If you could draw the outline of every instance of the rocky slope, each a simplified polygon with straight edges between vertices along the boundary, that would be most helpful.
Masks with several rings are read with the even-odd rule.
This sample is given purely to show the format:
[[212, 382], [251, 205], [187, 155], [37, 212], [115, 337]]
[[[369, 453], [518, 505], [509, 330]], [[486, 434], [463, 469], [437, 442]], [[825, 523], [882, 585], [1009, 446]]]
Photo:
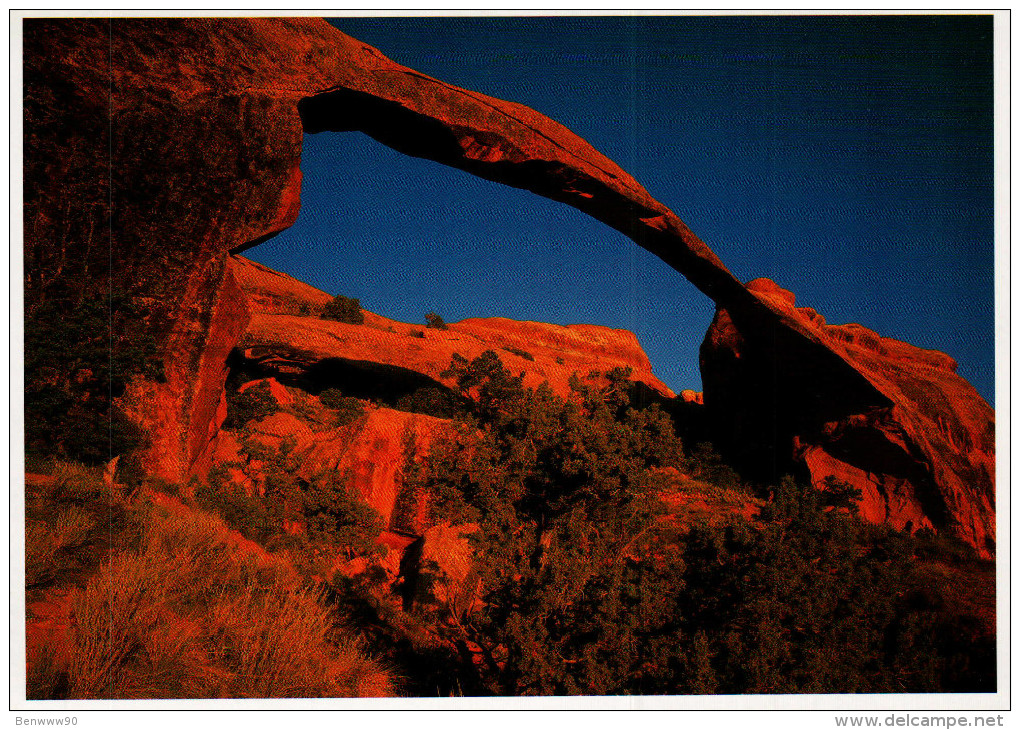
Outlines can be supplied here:
[[[313, 317], [332, 296], [241, 257], [231, 257], [231, 270], [247, 295], [253, 316], [238, 345], [245, 360], [269, 373], [281, 373], [292, 377], [326, 369], [359, 369], [370, 383], [386, 389], [454, 385], [451, 377], [442, 377], [455, 353], [471, 361], [487, 350], [495, 350], [511, 373], [523, 373], [525, 386], [536, 387], [546, 380], [559, 395], [568, 395], [570, 377], [620, 368], [632, 370], [631, 378], [663, 398], [674, 398], [674, 393], [652, 373], [650, 362], [632, 332], [588, 325], [557, 325], [500, 318], [469, 319], [448, 324], [445, 330], [394, 321], [364, 310], [365, 323], [356, 325]], [[402, 381], [399, 385], [382, 383], [386, 378]]]
[[[531, 388], [548, 381], [560, 395], [568, 395], [572, 375], [596, 382], [611, 368], [631, 368], [631, 379], [662, 400], [675, 396], [653, 373], [647, 357], [631, 332], [587, 325], [561, 326], [504, 319], [471, 319], [449, 324], [446, 330], [401, 323], [362, 309], [365, 321], [357, 325], [322, 319], [317, 315], [332, 296], [279, 272], [239, 256], [230, 258], [227, 272], [239, 285], [250, 319], [247, 330], [238, 338], [232, 367], [256, 377], [240, 387], [242, 391], [264, 382], [279, 412], [249, 427], [253, 438], [274, 448], [291, 438], [305, 477], [327, 470], [348, 474], [362, 498], [382, 515], [387, 525], [411, 530], [422, 522], [411, 505], [401, 515], [394, 511], [401, 489], [401, 475], [407, 456], [422, 457], [432, 440], [450, 431], [447, 420], [407, 410], [399, 401], [421, 389], [434, 389], [454, 395], [454, 379], [444, 375], [455, 353], [471, 360], [488, 350], [495, 351], [508, 369], [524, 375], [524, 384]], [[224, 402], [201, 461], [205, 473], [216, 464], [239, 462], [238, 435], [221, 429], [227, 414]], [[359, 399], [368, 407], [364, 416], [339, 428], [331, 428], [318, 394], [332, 388]], [[398, 404], [395, 409], [378, 403]]]
[[[956, 373], [951, 357], [878, 336], [860, 325], [831, 326], [815, 310], [795, 307], [795, 296], [768, 280], [755, 280], [748, 289], [797, 320], [853, 367], [852, 377], [865, 376], [872, 390], [847, 391], [845, 373], [816, 370], [818, 364], [763, 346], [761, 338], [743, 333], [724, 309], [718, 313], [701, 350], [706, 396], [686, 391], [681, 399], [689, 406], [706, 404], [716, 437], [731, 459], [753, 477], [774, 482], [790, 471], [805, 469], [817, 485], [833, 476], [862, 490], [861, 515], [871, 521], [910, 530], [926, 528], [957, 535], [989, 555], [994, 550], [993, 489], [994, 416], [985, 402]], [[633, 379], [664, 400], [676, 397], [653, 373], [633, 334], [592, 326], [565, 327], [495, 318], [452, 323], [446, 331], [401, 323], [364, 311], [365, 324], [347, 324], [314, 317], [331, 296], [241, 257], [233, 257], [229, 267], [246, 296], [252, 319], [238, 344], [239, 365], [269, 378], [281, 406], [294, 401], [279, 381], [316, 392], [331, 386], [362, 397], [389, 397], [390, 402], [421, 389], [452, 389], [453, 381], [443, 375], [455, 353], [470, 360], [490, 348], [532, 388], [547, 380], [562, 396], [569, 392], [569, 376], [631, 367]], [[294, 436], [309, 475], [322, 468], [349, 471], [363, 497], [392, 524], [420, 524], [412, 514], [395, 515], [405, 445], [410, 439], [421, 454], [445, 427], [443, 420], [379, 407], [356, 426], [318, 435], [292, 417], [277, 416], [257, 428], [260, 438]], [[828, 391], [817, 392], [819, 376]]]

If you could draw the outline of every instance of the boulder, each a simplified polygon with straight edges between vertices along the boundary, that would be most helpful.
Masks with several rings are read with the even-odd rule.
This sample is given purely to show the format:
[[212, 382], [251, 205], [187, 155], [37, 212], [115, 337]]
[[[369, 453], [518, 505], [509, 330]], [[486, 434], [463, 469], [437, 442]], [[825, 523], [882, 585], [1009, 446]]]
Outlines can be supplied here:
[[400, 570], [403, 581], [400, 587], [405, 611], [416, 607], [445, 611], [449, 620], [456, 622], [480, 607], [481, 582], [474, 570], [473, 549], [470, 538], [479, 528], [473, 524], [451, 525], [447, 523], [439, 523], [427, 529], [421, 537], [406, 548], [402, 556]]
[[479, 599], [480, 583], [473, 571], [474, 550], [469, 537], [478, 530], [477, 525], [452, 525], [440, 522], [423, 533], [418, 569], [419, 583], [426, 576], [431, 584], [428, 588], [431, 597], [446, 607], [457, 617], [470, 613], [476, 606]]
[[285, 442], [291, 442], [296, 453], [310, 448], [316, 436], [311, 429], [291, 413], [283, 412], [278, 412], [257, 422], [250, 424], [248, 428], [253, 439], [276, 450]]
[[689, 404], [704, 405], [703, 393], [689, 389], [681, 390], [680, 398], [683, 402]]

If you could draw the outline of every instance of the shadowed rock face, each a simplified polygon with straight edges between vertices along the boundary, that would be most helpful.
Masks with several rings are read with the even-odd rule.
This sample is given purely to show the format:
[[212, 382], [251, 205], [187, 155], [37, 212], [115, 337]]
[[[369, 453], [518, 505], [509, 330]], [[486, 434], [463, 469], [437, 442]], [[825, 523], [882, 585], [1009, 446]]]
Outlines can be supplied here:
[[[924, 492], [917, 510], [977, 545], [991, 534], [992, 512], [990, 410], [970, 389], [945, 383], [942, 370], [912, 365], [904, 380], [884, 360], [828, 332], [773, 292], [743, 286], [677, 216], [654, 199], [629, 175], [569, 130], [527, 107], [457, 88], [394, 63], [319, 19], [284, 19], [30, 20], [25, 22], [26, 135], [26, 306], [44, 298], [52, 286], [80, 287], [90, 277], [129, 283], [132, 295], [150, 309], [139, 325], [157, 333], [164, 353], [165, 382], [137, 381], [124, 397], [125, 406], [153, 437], [146, 465], [155, 473], [177, 480], [198, 468], [220, 418], [225, 370], [218, 355], [231, 349], [248, 322], [225, 256], [256, 244], [292, 224], [299, 208], [301, 138], [304, 132], [360, 130], [399, 151], [440, 162], [571, 205], [620, 231], [683, 274], [720, 307], [704, 360], [719, 373], [706, 371], [705, 403], [723, 432], [760, 439], [763, 422], [781, 436], [748, 449], [747, 460], [787, 462], [789, 436], [820, 447], [826, 425], [880, 419], [885, 433], [910, 433], [908, 453], [921, 472], [901, 469], [897, 456], [862, 465], [846, 454], [867, 451], [853, 438], [831, 439], [824, 455], [800, 447], [808, 464], [833, 459], [854, 468], [895, 469], [901, 492]], [[970, 469], [988, 476], [962, 489], [949, 486]], [[983, 441], [976, 452], [958, 437], [981, 433]], [[958, 424], [942, 426], [946, 438], [925, 430], [926, 424]], [[917, 486], [920, 472], [936, 487]]]
[[955, 373], [956, 363], [946, 355], [883, 337], [857, 324], [831, 326], [811, 308], [796, 308], [794, 295], [764, 278], [750, 282], [747, 288], [801, 320], [859, 377], [848, 379], [804, 358], [781, 331], [751, 327], [724, 309], [719, 309], [700, 350], [706, 405], [719, 439], [730, 458], [761, 479], [773, 480], [801, 465], [816, 484], [831, 475], [862, 489], [861, 515], [874, 522], [886, 522], [898, 528], [929, 528], [954, 534], [988, 555], [994, 551], [994, 412], [968, 382]]

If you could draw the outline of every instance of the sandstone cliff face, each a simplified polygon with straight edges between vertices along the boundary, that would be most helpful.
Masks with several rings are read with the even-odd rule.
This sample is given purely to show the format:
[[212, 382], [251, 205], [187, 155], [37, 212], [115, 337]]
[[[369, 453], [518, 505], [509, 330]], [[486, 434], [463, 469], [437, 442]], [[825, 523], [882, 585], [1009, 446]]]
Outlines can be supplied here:
[[[631, 332], [587, 325], [561, 326], [496, 318], [463, 320], [443, 330], [397, 322], [364, 310], [365, 323], [356, 325], [321, 319], [315, 316], [333, 297], [288, 276], [239, 256], [230, 258], [229, 271], [239, 284], [251, 315], [246, 332], [236, 340], [235, 367], [258, 371], [265, 379], [245, 383], [241, 391], [265, 382], [272, 399], [284, 410], [249, 427], [257, 440], [274, 447], [290, 437], [306, 478], [325, 470], [346, 473], [364, 500], [381, 514], [388, 526], [414, 532], [425, 526], [424, 504], [405, 504], [401, 513], [394, 513], [402, 485], [402, 473], [408, 456], [421, 459], [434, 439], [453, 433], [446, 419], [388, 408], [370, 407], [365, 416], [344, 427], [315, 431], [293, 414], [320, 408], [316, 393], [329, 387], [362, 397], [376, 394], [393, 402], [395, 393], [409, 394], [420, 388], [454, 389], [454, 379], [443, 376], [455, 353], [472, 360], [487, 350], [495, 350], [510, 372], [523, 373], [525, 386], [535, 387], [547, 380], [560, 395], [570, 394], [569, 381], [574, 373], [583, 378], [618, 367], [632, 369], [631, 378], [665, 399], [674, 395], [653, 373], [647, 357]], [[216, 460], [226, 462], [237, 458], [236, 448], [229, 447], [233, 437], [228, 435], [219, 451]], [[306, 406], [295, 408], [298, 400], [305, 400]]]
[[[892, 521], [922, 516], [979, 546], [993, 537], [992, 412], [961, 379], [939, 366], [942, 356], [920, 354], [880, 339], [878, 350], [862, 345], [872, 336], [850, 327], [837, 332], [769, 287], [744, 287], [676, 215], [649, 195], [632, 177], [567, 129], [529, 108], [460, 89], [407, 69], [317, 19], [107, 19], [25, 21], [26, 97], [25, 184], [26, 311], [59, 292], [102, 290], [121, 282], [146, 312], [124, 328], [155, 332], [161, 347], [166, 380], [136, 380], [122, 403], [152, 437], [146, 463], [153, 472], [180, 481], [206, 461], [222, 417], [223, 353], [235, 344], [244, 319], [224, 271], [227, 254], [256, 244], [293, 223], [300, 203], [300, 148], [303, 132], [361, 131], [404, 153], [424, 157], [569, 204], [620, 231], [668, 263], [714, 300], [720, 311], [704, 346], [705, 405], [737, 454], [767, 470], [786, 461], [793, 436], [805, 461], [874, 475], [873, 515], [885, 510]], [[275, 331], [270, 318], [292, 316], [286, 295], [255, 318], [254, 330]], [[546, 332], [570, 370], [569, 339], [590, 333]], [[559, 377], [556, 367], [533, 354], [550, 379]], [[471, 336], [470, 322], [450, 336]]]
[[[421, 459], [427, 454], [434, 440], [452, 435], [453, 431], [448, 421], [421, 414], [404, 412], [386, 408], [369, 407], [364, 415], [352, 422], [339, 427], [316, 430], [288, 409], [248, 425], [246, 438], [274, 449], [287, 441], [292, 447], [291, 453], [299, 464], [298, 474], [309, 481], [325, 473], [338, 472], [365, 503], [379, 513], [387, 530], [415, 533], [427, 527], [427, 503], [400, 499], [404, 482], [404, 471], [409, 458]], [[226, 431], [221, 433], [213, 459], [218, 464], [244, 463], [245, 459], [238, 447], [239, 434]], [[231, 473], [232, 479], [255, 497], [259, 492], [260, 484], [245, 477], [241, 470], [235, 469]]]
[[332, 298], [329, 294], [287, 275], [241, 256], [230, 256], [229, 261], [230, 270], [246, 296], [249, 309], [254, 313], [299, 315], [319, 312]]
[[178, 356], [165, 358], [163, 383], [135, 378], [122, 400], [124, 411], [146, 427], [149, 446], [141, 463], [149, 473], [173, 481], [183, 481], [188, 474], [208, 472], [219, 431], [226, 414], [224, 383], [228, 372], [227, 358], [248, 324], [250, 315], [246, 298], [222, 259], [212, 259], [206, 268], [192, 273], [187, 280], [184, 301], [190, 303], [179, 311], [180, 325], [172, 330], [167, 345]]
[[[453, 387], [454, 379], [442, 375], [449, 367], [454, 353], [471, 360], [488, 350], [494, 350], [512, 374], [524, 373], [524, 385], [534, 388], [546, 380], [559, 395], [568, 396], [571, 375], [586, 377], [593, 372], [604, 373], [615, 368], [631, 368], [631, 380], [642, 383], [662, 397], [673, 398], [673, 392], [652, 373], [650, 362], [632, 332], [588, 325], [563, 326], [498, 318], [469, 319], [449, 324], [445, 331], [394, 321], [364, 310], [365, 324], [354, 325], [307, 316], [332, 299], [329, 295], [237, 256], [230, 263], [256, 311], [238, 345], [246, 360], [266, 371], [292, 377], [323, 369], [343, 370], [347, 379], [391, 380], [391, 387], [403, 389], [432, 386]], [[304, 317], [290, 313], [305, 310]]]
[[953, 534], [989, 555], [994, 549], [994, 412], [969, 383], [955, 373], [956, 363], [946, 355], [882, 337], [858, 324], [831, 326], [813, 309], [795, 307], [795, 295], [762, 278], [748, 283], [749, 290], [812, 333], [841, 363], [811, 361], [811, 352], [802, 352], [799, 362], [790, 350], [776, 344], [773, 330], [749, 327], [723, 308], [718, 311], [701, 349], [706, 408], [733, 458], [773, 479], [797, 462], [806, 466], [816, 484], [831, 475], [857, 486], [863, 492], [862, 514], [871, 521], [916, 529], [927, 527]]
[[[234, 332], [233, 367], [260, 376], [239, 386], [239, 393], [261, 386], [280, 411], [246, 426], [247, 437], [274, 449], [287, 441], [305, 479], [326, 472], [342, 473], [364, 501], [380, 513], [387, 528], [418, 535], [428, 528], [427, 503], [418, 495], [403, 494], [403, 473], [408, 459], [423, 459], [436, 439], [452, 437], [455, 431], [447, 419], [375, 405], [367, 400], [373, 395], [392, 402], [397, 394], [409, 394], [422, 387], [454, 391], [454, 379], [442, 376], [456, 353], [470, 360], [493, 349], [512, 372], [523, 372], [525, 385], [534, 387], [547, 380], [562, 395], [568, 395], [570, 377], [575, 373], [584, 378], [619, 367], [632, 369], [632, 378], [663, 398], [673, 398], [672, 392], [653, 374], [648, 360], [632, 332], [584, 325], [566, 327], [496, 318], [466, 320], [441, 330], [398, 322], [363, 310], [364, 324], [356, 325], [320, 319], [317, 315], [332, 296], [284, 274], [236, 255], [228, 260], [229, 287], [236, 288], [245, 308], [247, 327], [241, 336]], [[210, 420], [211, 432], [196, 470], [245, 460], [239, 449], [240, 433], [223, 430], [225, 411]], [[318, 393], [330, 388], [361, 398], [365, 414], [340, 427], [331, 426], [332, 412], [321, 403]], [[239, 470], [233, 476], [255, 495], [259, 485], [247, 483]], [[221, 367], [227, 366], [227, 354], [217, 349], [214, 354]]]
[[350, 482], [367, 504], [380, 513], [387, 528], [416, 533], [425, 525], [427, 504], [419, 502], [397, 503], [404, 485], [403, 474], [408, 458], [421, 458], [428, 453], [433, 440], [449, 435], [452, 430], [445, 420], [425, 415], [381, 408], [370, 410], [362, 419], [338, 433], [326, 434], [301, 454], [303, 459], [302, 474], [309, 478], [326, 469], [349, 475]]

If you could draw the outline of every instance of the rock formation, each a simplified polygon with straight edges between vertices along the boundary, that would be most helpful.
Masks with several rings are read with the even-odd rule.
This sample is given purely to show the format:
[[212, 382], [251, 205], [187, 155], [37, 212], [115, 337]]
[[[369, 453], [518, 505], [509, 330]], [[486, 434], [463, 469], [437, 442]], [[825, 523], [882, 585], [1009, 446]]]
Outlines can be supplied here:
[[[356, 325], [318, 318], [317, 314], [332, 298], [329, 294], [240, 256], [230, 256], [227, 273], [238, 283], [250, 319], [246, 332], [236, 339], [233, 367], [260, 376], [239, 386], [240, 393], [261, 385], [281, 411], [250, 426], [252, 437], [274, 449], [289, 437], [305, 478], [325, 470], [347, 473], [363, 499], [383, 516], [386, 525], [411, 530], [425, 523], [411, 505], [404, 514], [395, 514], [409, 439], [419, 459], [435, 437], [451, 431], [445, 419], [386, 407], [373, 407], [355, 422], [339, 428], [314, 429], [293, 413], [311, 414], [322, 409], [316, 394], [330, 387], [350, 395], [395, 403], [420, 388], [443, 390], [454, 398], [454, 379], [442, 376], [456, 353], [470, 360], [491, 349], [513, 373], [524, 373], [524, 384], [532, 388], [547, 380], [560, 395], [568, 395], [571, 375], [600, 382], [602, 373], [615, 368], [630, 368], [631, 378], [662, 400], [675, 396], [653, 373], [647, 357], [631, 332], [587, 325], [561, 326], [496, 318], [450, 323], [445, 331], [402, 323], [362, 309], [365, 323]], [[201, 462], [202, 469], [240, 459], [235, 436], [226, 431], [214, 432]], [[211, 421], [217, 430], [224, 424], [225, 411]]]
[[423, 387], [447, 388], [455, 384], [452, 378], [443, 376], [455, 353], [471, 361], [487, 350], [494, 350], [512, 374], [524, 373], [524, 385], [534, 387], [547, 380], [559, 395], [569, 394], [569, 380], [575, 373], [582, 377], [619, 368], [632, 370], [630, 377], [661, 397], [674, 398], [673, 392], [653, 374], [649, 360], [632, 332], [588, 325], [563, 326], [498, 318], [470, 319], [448, 324], [445, 330], [394, 321], [363, 309], [365, 323], [356, 325], [307, 316], [332, 298], [327, 294], [240, 257], [232, 257], [231, 269], [247, 293], [253, 316], [237, 346], [246, 361], [268, 373], [294, 378], [332, 370], [339, 379], [364, 380], [367, 395], [372, 395], [373, 384], [390, 395]]
[[[201, 370], [202, 351], [222, 348], [216, 321], [210, 321], [208, 299], [223, 288], [223, 257], [254, 245], [293, 223], [299, 207], [301, 138], [304, 132], [359, 130], [398, 150], [458, 167], [477, 175], [566, 202], [621, 231], [671, 264], [712, 297], [756, 304], [704, 243], [619, 167], [561, 125], [524, 106], [456, 88], [389, 61], [376, 50], [333, 29], [321, 19], [26, 20], [26, 71], [29, 105], [27, 157], [38, 167], [26, 170], [26, 256], [44, 258], [45, 243], [59, 238], [59, 215], [42, 202], [44, 189], [66, 189], [84, 166], [113, 155], [118, 164], [96, 171], [94, 188], [85, 186], [81, 209], [108, 209], [111, 196], [119, 224], [111, 230], [107, 214], [92, 222], [83, 249], [104, 251], [113, 240], [113, 262], [96, 259], [114, 278], [148, 283], [143, 295], [156, 302], [151, 323], [161, 331], [167, 382], [136, 386], [128, 401], [162, 403], [158, 419], [133, 406], [147, 430], [159, 432], [147, 461], [148, 468], [169, 478], [182, 478], [199, 460], [216, 406], [204, 402], [213, 394], [193, 386], [208, 379]], [[94, 121], [101, 134], [82, 133], [65, 119], [53, 122], [51, 108], [60, 98], [61, 113]]]
[[832, 475], [862, 490], [861, 513], [865, 518], [900, 528], [946, 530], [988, 554], [994, 551], [994, 412], [969, 383], [955, 373], [956, 363], [948, 356], [883, 337], [857, 324], [831, 326], [813, 309], [795, 307], [795, 296], [766, 278], [749, 282], [748, 289], [808, 329], [844, 363], [839, 368], [820, 369], [817, 363], [804, 359], [779, 330], [751, 326], [726, 310], [719, 309], [701, 348], [701, 367], [705, 386], [704, 400], [722, 446], [732, 459], [765, 480], [773, 480], [802, 463], [816, 484]]
[[[880, 340], [876, 350], [862, 345], [863, 331], [851, 327], [834, 334], [773, 289], [743, 286], [674, 213], [652, 198], [632, 177], [569, 130], [527, 107], [454, 87], [395, 63], [318, 19], [35, 19], [25, 21], [25, 213], [26, 311], [59, 292], [124, 289], [146, 312], [123, 323], [125, 340], [142, 331], [154, 333], [162, 352], [163, 378], [137, 378], [121, 401], [151, 439], [145, 465], [152, 472], [177, 481], [204, 467], [223, 411], [224, 357], [248, 326], [244, 303], [225, 257], [266, 239], [294, 222], [299, 206], [302, 133], [362, 131], [390, 147], [564, 202], [615, 228], [668, 263], [718, 304], [719, 314], [705, 343], [705, 404], [723, 434], [756, 440], [744, 456], [766, 466], [788, 462], [788, 441], [793, 441], [817, 478], [823, 471], [873, 473], [891, 521], [923, 515], [982, 549], [994, 535], [990, 409], [938, 359]], [[272, 329], [267, 318], [286, 314], [256, 315], [255, 331]], [[877, 437], [883, 457], [864, 457]], [[763, 425], [779, 436], [761, 441]]]

